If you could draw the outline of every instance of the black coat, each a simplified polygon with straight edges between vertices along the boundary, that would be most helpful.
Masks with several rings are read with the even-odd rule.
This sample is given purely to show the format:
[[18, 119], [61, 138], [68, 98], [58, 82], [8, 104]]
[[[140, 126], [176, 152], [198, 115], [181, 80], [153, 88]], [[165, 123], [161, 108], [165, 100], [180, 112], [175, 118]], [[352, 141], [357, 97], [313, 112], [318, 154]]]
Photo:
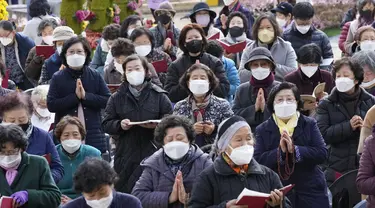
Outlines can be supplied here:
[[[228, 201], [236, 199], [243, 190], [245, 188], [255, 191], [266, 193], [269, 193], [275, 189], [279, 189], [283, 187], [278, 175], [270, 169], [259, 164], [253, 158], [251, 161], [248, 168], [248, 173], [244, 176], [236, 173], [227, 163], [221, 155], [215, 159], [214, 164], [203, 171], [196, 180], [193, 189], [188, 207], [195, 208], [225, 208]], [[285, 197], [283, 208], [287, 208], [291, 207], [290, 201]]]
[[106, 133], [113, 135], [117, 135], [119, 137], [116, 143], [116, 151], [114, 161], [114, 168], [119, 175], [119, 180], [116, 186], [116, 190], [120, 192], [130, 193], [135, 183], [139, 178], [142, 172], [139, 165], [143, 159], [151, 155], [157, 150], [157, 146], [153, 142], [153, 135], [154, 129], [149, 129], [138, 126], [134, 126], [126, 131], [122, 129], [120, 124], [123, 119], [128, 119], [131, 121], [140, 121], [160, 119], [168, 114], [172, 114], [172, 106], [164, 90], [157, 86], [148, 82], [141, 94], [139, 100], [136, 100], [128, 88], [128, 84], [124, 82], [116, 93], [111, 96], [109, 100], [104, 114], [103, 127]]
[[[328, 183], [332, 183], [335, 179], [335, 171], [342, 174], [350, 170], [357, 169], [359, 165], [357, 161], [357, 152], [360, 133], [360, 129], [353, 131], [350, 122], [351, 118], [344, 105], [339, 102], [339, 93], [335, 87], [329, 96], [321, 101], [316, 111], [316, 118], [318, 126], [322, 134], [326, 144], [330, 146], [327, 166], [327, 170], [325, 172], [326, 178]], [[364, 89], [360, 88], [361, 90], [355, 114], [364, 119], [367, 112], [375, 103], [375, 97], [366, 92]]]
[[[169, 92], [169, 97], [172, 102], [176, 103], [188, 97], [188, 92], [182, 88], [179, 84], [179, 80], [182, 76], [194, 63], [189, 55], [184, 54], [176, 60], [168, 67], [167, 78], [165, 85], [165, 90]], [[214, 73], [219, 80], [219, 87], [214, 91], [214, 95], [225, 99], [228, 95], [230, 88], [230, 84], [228, 80], [226, 75], [226, 71], [224, 70], [222, 62], [217, 58], [207, 53], [203, 53], [199, 59], [200, 63], [207, 65]]]

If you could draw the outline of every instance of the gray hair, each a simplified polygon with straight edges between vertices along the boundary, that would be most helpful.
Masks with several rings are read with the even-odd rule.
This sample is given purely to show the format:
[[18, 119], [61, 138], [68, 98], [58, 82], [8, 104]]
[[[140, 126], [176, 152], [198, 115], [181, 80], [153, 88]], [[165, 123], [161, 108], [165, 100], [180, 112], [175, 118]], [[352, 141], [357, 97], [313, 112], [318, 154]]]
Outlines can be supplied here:
[[38, 36], [42, 36], [42, 32], [45, 28], [49, 26], [53, 28], [54, 29], [59, 26], [58, 22], [53, 18], [48, 18], [50, 19], [46, 19], [42, 20], [38, 26], [37, 30], [38, 32]]
[[44, 101], [47, 100], [47, 96], [49, 89], [49, 85], [40, 85], [36, 87], [35, 87], [32, 92], [31, 97], [32, 101], [34, 102], [38, 102], [42, 100]]
[[363, 68], [365, 66], [367, 66], [374, 74], [375, 72], [375, 51], [361, 51], [356, 53], [355, 53], [352, 58], [352, 60], [358, 64]]

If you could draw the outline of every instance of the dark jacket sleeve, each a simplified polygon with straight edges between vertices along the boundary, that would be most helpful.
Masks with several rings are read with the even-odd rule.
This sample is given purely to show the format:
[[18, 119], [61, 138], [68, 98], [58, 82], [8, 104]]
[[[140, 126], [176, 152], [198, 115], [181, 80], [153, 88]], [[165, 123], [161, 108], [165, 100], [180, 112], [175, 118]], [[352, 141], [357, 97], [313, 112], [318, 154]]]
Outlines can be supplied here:
[[214, 65], [215, 70], [214, 71], [217, 78], [219, 79], [220, 87], [217, 88], [214, 92], [215, 96], [216, 94], [217, 96], [225, 99], [228, 95], [230, 88], [230, 84], [226, 75], [226, 72], [221, 61], [218, 59], [216, 59]]
[[30, 189], [26, 190], [28, 193], [28, 207], [57, 207], [60, 205], [61, 199], [61, 193], [55, 184], [55, 183], [52, 178], [51, 174], [50, 169], [46, 160], [41, 159], [40, 165], [39, 166], [34, 168], [40, 168], [41, 175], [39, 177], [40, 182], [39, 186], [40, 185], [38, 190], [34, 189]]
[[166, 94], [162, 94], [161, 97], [160, 105], [161, 107], [160, 111], [161, 113], [160, 118], [162, 118], [167, 115], [171, 115], [173, 113], [173, 109], [172, 104], [167, 95]]
[[50, 136], [49, 134], [44, 135], [48, 137], [46, 146], [47, 144], [48, 153], [50, 153], [52, 158], [50, 167], [53, 178], [56, 184], [58, 184], [61, 179], [63, 178], [64, 174], [64, 168], [60, 159], [60, 157], [53, 142], [53, 140]]
[[[184, 92], [184, 89], [179, 85], [178, 66], [179, 68], [178, 63], [176, 63], [176, 61], [172, 63], [168, 68], [165, 86], [165, 90], [169, 92], [168, 96], [173, 103], [176, 103], [181, 100], [185, 98], [184, 96], [185, 95], [180, 92]], [[181, 62], [183, 61], [181, 60], [180, 60]]]
[[359, 168], [357, 177], [356, 182], [358, 190], [361, 194], [369, 195], [373, 195], [375, 192], [375, 174], [374, 176], [375, 171], [375, 167], [373, 158], [372, 154], [374, 154], [374, 149], [375, 141], [373, 137], [372, 136], [368, 138], [367, 138], [365, 142], [365, 144], [360, 160]]
[[61, 98], [60, 98], [58, 93], [59, 89], [58, 90], [59, 87], [57, 82], [59, 81], [57, 76], [55, 76], [56, 74], [52, 77], [50, 84], [50, 86], [47, 97], [47, 102], [48, 110], [55, 113], [58, 112], [63, 112], [70, 109], [75, 107], [79, 105], [79, 99], [74, 92], [65, 97]]
[[267, 139], [263, 138], [261, 133], [265, 130], [264, 128], [266, 127], [262, 126], [259, 126], [256, 128], [255, 135], [256, 141], [254, 148], [254, 158], [255, 158], [257, 162], [272, 169], [276, 167], [277, 163], [277, 154], [278, 148], [268, 150], [267, 145], [264, 141]]
[[83, 99], [82, 101], [82, 105], [85, 106], [96, 109], [100, 110], [105, 108], [108, 100], [111, 95], [109, 90], [106, 84], [101, 76], [97, 73], [98, 84], [99, 89], [98, 94], [97, 94], [86, 92], [84, 101]]
[[154, 67], [151, 63], [148, 63], [149, 70], [152, 82], [153, 83], [159, 86], [159, 87], [163, 87], [163, 86], [160, 80]]
[[50, 82], [49, 76], [47, 68], [47, 64], [46, 63], [48, 62], [45, 62], [42, 67], [41, 72], [38, 83], [40, 85], [49, 84]]
[[348, 22], [352, 21], [354, 18], [352, 18], [356, 15], [354, 14], [353, 16], [353, 8], [350, 9], [346, 12], [342, 21], [340, 25], [341, 28]]
[[94, 55], [90, 64], [90, 68], [95, 69], [97, 71], [102, 71], [104, 67], [105, 62], [104, 64], [102, 61], [102, 49], [100, 44], [101, 44], [102, 39], [101, 38], [98, 42], [98, 44], [95, 51]]
[[331, 44], [328, 37], [325, 33], [321, 32], [322, 33], [321, 38], [323, 38], [322, 44], [321, 49], [322, 47], [322, 53], [323, 59], [332, 58], [333, 58], [333, 53], [332, 49]]
[[114, 97], [118, 93], [114, 93], [109, 99], [106, 107], [104, 113], [104, 117], [102, 122], [102, 126], [105, 132], [109, 134], [117, 135], [122, 131], [123, 131], [120, 124], [121, 124], [121, 120], [122, 120], [116, 112], [116, 106]]
[[26, 76], [34, 80], [39, 80], [39, 79], [41, 72], [42, 67], [44, 62], [41, 59], [40, 62], [38, 62], [34, 59], [36, 56], [36, 49], [35, 47], [31, 49], [26, 60], [25, 67], [25, 72]]

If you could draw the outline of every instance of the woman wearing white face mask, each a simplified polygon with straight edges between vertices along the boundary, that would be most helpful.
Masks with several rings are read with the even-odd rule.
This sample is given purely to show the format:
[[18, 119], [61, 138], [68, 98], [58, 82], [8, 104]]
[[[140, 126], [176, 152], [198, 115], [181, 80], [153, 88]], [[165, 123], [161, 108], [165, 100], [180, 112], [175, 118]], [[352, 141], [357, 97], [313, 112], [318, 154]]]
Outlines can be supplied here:
[[47, 105], [49, 111], [55, 113], [55, 123], [59, 123], [60, 119], [67, 115], [77, 116], [85, 127], [87, 132], [86, 144], [90, 145], [98, 149], [103, 153], [107, 151], [107, 144], [103, 130], [101, 128], [101, 110], [105, 108], [107, 102], [110, 96], [109, 90], [100, 74], [88, 67], [90, 61], [91, 49], [86, 39], [82, 38], [74, 37], [65, 42], [60, 56], [63, 64], [66, 68], [55, 73], [50, 82], [50, 86], [47, 97]]
[[20, 127], [14, 124], [0, 124], [0, 192], [1, 196], [11, 196], [16, 203], [16, 207], [59, 207], [60, 199], [61, 194], [51, 177], [50, 169], [46, 160], [42, 157], [31, 155], [25, 152], [28, 143], [28, 139]]
[[35, 73], [35, 77], [39, 80], [38, 84], [40, 85], [44, 85], [49, 84], [52, 77], [54, 73], [65, 67], [63, 64], [60, 56], [64, 42], [68, 40], [73, 37], [76, 37], [73, 30], [70, 27], [66, 26], [59, 26], [54, 29], [52, 37], [53, 44], [55, 48], [55, 52], [52, 56], [45, 60], [45, 61], [42, 68], [40, 73]]
[[65, 116], [60, 121], [56, 126], [54, 133], [60, 144], [56, 146], [56, 148], [60, 156], [62, 163], [64, 167], [64, 176], [60, 182], [57, 185], [60, 190], [62, 194], [61, 201], [62, 205], [80, 196], [74, 191], [73, 184], [73, 176], [76, 170], [81, 163], [88, 157], [92, 157], [101, 158], [101, 154], [100, 151], [93, 147], [82, 143], [86, 136], [86, 131], [82, 124], [77, 117]]
[[78, 193], [82, 193], [82, 196], [61, 207], [64, 208], [109, 208], [122, 207], [126, 205], [126, 207], [137, 208], [142, 208], [140, 201], [135, 197], [128, 194], [121, 193], [114, 190], [113, 186], [117, 179], [117, 174], [111, 167], [109, 163], [103, 160], [96, 158], [89, 158], [84, 161], [77, 169], [73, 177], [74, 183], [74, 190]]
[[328, 208], [327, 186], [325, 180], [324, 175], [319, 166], [327, 159], [327, 150], [323, 139], [315, 120], [300, 114], [299, 110], [302, 106], [302, 102], [297, 88], [294, 84], [287, 82], [283, 82], [272, 89], [267, 103], [267, 107], [273, 116], [260, 125], [256, 131], [256, 141], [255, 148], [254, 157], [259, 163], [268, 167], [278, 173], [281, 180], [284, 185], [295, 184], [294, 192], [288, 195], [294, 207], [321, 207]]
[[[45, 57], [37, 55], [36, 52], [36, 47], [33, 47], [30, 51], [26, 60], [25, 67], [25, 73], [27, 77], [31, 80], [34, 85], [35, 86], [36, 86], [38, 81], [39, 81], [40, 75], [45, 59], [50, 57]], [[38, 35], [42, 37], [42, 40], [41, 45], [53, 45], [53, 36], [52, 36], [54, 29], [58, 26], [57, 22], [53, 19], [45, 19], [39, 24], [38, 29]]]
[[325, 172], [326, 178], [329, 184], [336, 180], [337, 176], [358, 168], [357, 153], [358, 143], [361, 129], [363, 125], [363, 119], [368, 111], [375, 103], [375, 98], [360, 87], [363, 80], [363, 67], [349, 58], [344, 58], [335, 62], [332, 74], [335, 78], [336, 86], [328, 97], [320, 102], [316, 111], [316, 119], [321, 132], [327, 144], [330, 145], [330, 156], [328, 159], [328, 167]]
[[105, 110], [102, 126], [105, 132], [112, 135], [119, 135], [116, 145], [116, 152], [114, 162], [114, 168], [119, 175], [119, 180], [116, 186], [116, 190], [125, 193], [130, 193], [135, 183], [141, 174], [139, 165], [142, 160], [151, 155], [157, 150], [157, 146], [152, 141], [153, 133], [157, 123], [151, 123], [139, 125], [134, 125], [130, 122], [134, 122], [160, 119], [166, 115], [172, 113], [172, 106], [164, 90], [150, 82], [148, 63], [144, 58], [137, 55], [131, 55], [126, 58], [122, 66], [124, 70], [123, 81], [116, 93], [113, 94], [109, 100]]
[[334, 81], [331, 74], [328, 71], [320, 69], [319, 66], [322, 60], [322, 54], [320, 48], [315, 44], [313, 43], [302, 46], [299, 50], [297, 54], [297, 60], [299, 64], [299, 68], [286, 76], [285, 77], [285, 81], [290, 82], [296, 85], [300, 93], [304, 95], [312, 95], [314, 90], [317, 85], [321, 83], [325, 83], [325, 88], [323, 92], [316, 96], [316, 100], [314, 103], [310, 100], [304, 100], [303, 113], [305, 115], [310, 115], [316, 108], [319, 101], [325, 96], [329, 94], [335, 85]]
[[144, 208], [165, 207], [178, 208], [187, 205], [189, 198], [188, 196], [191, 192], [193, 184], [197, 177], [204, 169], [212, 164], [212, 161], [208, 154], [203, 153], [201, 149], [194, 143], [195, 137], [195, 133], [191, 122], [188, 118], [180, 116], [170, 116], [163, 119], [159, 124], [155, 131], [155, 141], [164, 147], [160, 149], [142, 163], [141, 166], [144, 167], [143, 173], [133, 189], [132, 194], [140, 199]]
[[229, 102], [212, 94], [213, 90], [218, 86], [218, 81], [212, 70], [203, 64], [194, 64], [184, 73], [180, 80], [180, 86], [182, 86], [189, 92], [189, 96], [183, 100], [179, 101], [174, 107], [173, 114], [178, 115], [185, 116], [191, 119], [194, 124], [194, 129], [197, 136], [195, 140], [196, 144], [201, 147], [203, 146], [212, 144], [216, 135], [217, 126], [225, 119], [233, 115], [233, 112], [230, 108]]
[[270, 11], [276, 15], [276, 20], [279, 26], [281, 27], [282, 31], [285, 31], [291, 28], [294, 22], [293, 17], [292, 10], [293, 12], [293, 5], [287, 2], [281, 2], [281, 3], [277, 5], [278, 6]]
[[244, 188], [260, 192], [271, 194], [271, 199], [266, 203], [271, 207], [283, 207], [290, 208], [291, 204], [287, 198], [283, 198], [283, 193], [276, 189], [283, 188], [278, 176], [270, 169], [261, 165], [253, 158], [254, 150], [254, 139], [250, 127], [242, 117], [234, 116], [225, 120], [220, 124], [214, 146], [214, 152], [218, 155], [214, 161], [214, 165], [210, 166], [203, 172], [199, 176], [195, 181], [189, 204], [189, 207], [199, 208], [214, 207], [230, 207], [246, 208], [249, 206], [236, 206], [237, 198]]
[[235, 97], [233, 108], [234, 113], [239, 116], [243, 117], [248, 123], [251, 127], [252, 131], [255, 131], [255, 128], [264, 121], [268, 119], [271, 115], [266, 107], [266, 103], [267, 97], [272, 88], [281, 82], [276, 81], [274, 77], [275, 71], [275, 63], [270, 51], [263, 47], [259, 47], [254, 49], [250, 52], [248, 61], [244, 65], [245, 69], [252, 73], [250, 80], [245, 83], [241, 84], [237, 90]]
[[35, 88], [34, 88], [32, 92], [31, 99], [33, 103], [34, 109], [33, 115], [31, 117], [31, 122], [33, 125], [46, 131], [50, 131], [51, 130], [51, 126], [54, 122], [55, 115], [54, 113], [50, 113], [47, 108], [47, 96], [49, 88], [49, 85], [40, 85]]
[[352, 47], [354, 52], [348, 55], [352, 55], [357, 53], [360, 51], [375, 51], [375, 29], [371, 26], [363, 26], [358, 29], [354, 38], [355, 42]]

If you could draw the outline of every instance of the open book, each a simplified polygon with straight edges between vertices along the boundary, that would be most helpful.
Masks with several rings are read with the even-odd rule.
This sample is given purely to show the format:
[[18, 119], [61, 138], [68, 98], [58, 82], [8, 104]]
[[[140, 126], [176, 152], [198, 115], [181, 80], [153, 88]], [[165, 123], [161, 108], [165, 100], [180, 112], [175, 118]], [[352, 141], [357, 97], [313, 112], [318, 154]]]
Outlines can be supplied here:
[[54, 46], [44, 45], [37, 45], [36, 48], [36, 54], [39, 56], [44, 56], [45, 59], [47, 59], [55, 53], [55, 51]]
[[145, 120], [147, 121], [132, 122], [129, 123], [129, 125], [139, 125], [153, 123], [159, 123], [162, 121], [160, 120]]
[[110, 90], [110, 91], [114, 93], [115, 92], [117, 91], [121, 84], [107, 84], [107, 86]]
[[[266, 204], [266, 200], [269, 200], [270, 198], [270, 194], [264, 193], [259, 192], [250, 190], [246, 188], [244, 188], [244, 189], [238, 197], [237, 200], [236, 205], [247, 205], [252, 208], [264, 208]], [[289, 185], [284, 187], [279, 190], [284, 194], [284, 196], [295, 186], [292, 184]]]
[[308, 101], [312, 102], [316, 102], [316, 98], [317, 99], [319, 94], [322, 93], [324, 93], [326, 83], [321, 83], [317, 85], [314, 89], [312, 95], [307, 95], [305, 94], [301, 95], [301, 98], [303, 102]]
[[208, 38], [208, 40], [218, 40], [220, 37], [220, 32], [217, 33]]
[[167, 61], [163, 59], [163, 60], [152, 62], [152, 64], [154, 67], [156, 72], [159, 73], [163, 72], [167, 72], [168, 66]]
[[245, 41], [231, 45], [230, 45], [227, 43], [220, 40], [217, 40], [222, 46], [226, 52], [227, 53], [229, 54], [241, 52], [246, 48], [247, 42]]
[[13, 208], [13, 198], [5, 196], [2, 196], [0, 199], [0, 208]]

